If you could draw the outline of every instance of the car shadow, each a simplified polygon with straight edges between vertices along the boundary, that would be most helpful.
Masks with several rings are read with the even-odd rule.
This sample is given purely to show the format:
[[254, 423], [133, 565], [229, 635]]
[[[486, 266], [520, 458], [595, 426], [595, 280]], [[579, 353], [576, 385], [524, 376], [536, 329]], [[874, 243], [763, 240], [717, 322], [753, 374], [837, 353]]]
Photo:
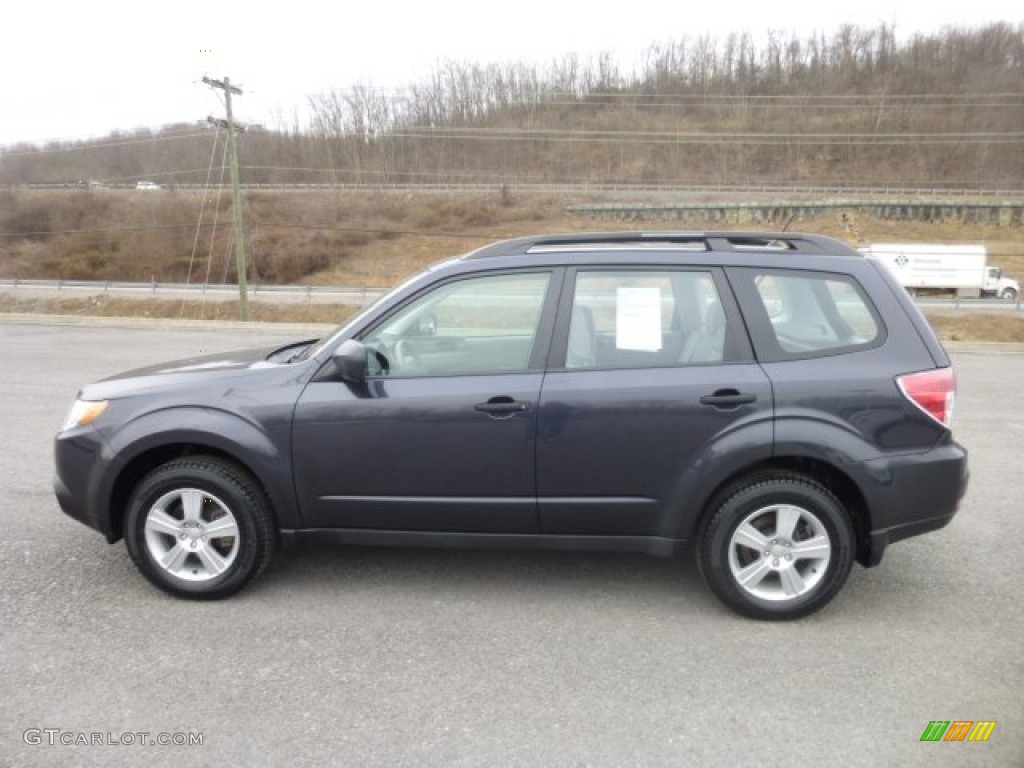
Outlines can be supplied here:
[[682, 601], [705, 607], [716, 605], [703, 583], [691, 555], [668, 559], [633, 554], [578, 552], [532, 552], [376, 547], [348, 547], [308, 542], [293, 550], [278, 552], [268, 572], [253, 586], [268, 595], [278, 591], [344, 591], [348, 593], [382, 589], [400, 592], [426, 592], [497, 598], [504, 593], [517, 598], [558, 600], [597, 596], [635, 600], [638, 596], [657, 601]]

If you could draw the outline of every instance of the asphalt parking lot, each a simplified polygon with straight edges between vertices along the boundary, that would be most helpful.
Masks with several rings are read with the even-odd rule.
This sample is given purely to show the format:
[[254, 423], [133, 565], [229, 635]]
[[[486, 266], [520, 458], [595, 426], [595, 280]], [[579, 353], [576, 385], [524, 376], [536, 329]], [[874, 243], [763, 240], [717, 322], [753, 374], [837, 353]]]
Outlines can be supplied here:
[[[60, 513], [51, 490], [52, 439], [79, 385], [123, 369], [177, 357], [301, 338], [299, 330], [101, 327], [0, 323], [0, 410], [5, 416], [0, 462], [0, 766], [244, 765], [339, 766], [1024, 766], [1024, 610], [1018, 531], [1024, 459], [1024, 353], [981, 347], [953, 350], [960, 386], [954, 419], [956, 437], [971, 450], [971, 488], [956, 520], [942, 531], [892, 546], [878, 569], [855, 568], [844, 590], [824, 612], [795, 624], [766, 624], [738, 618], [718, 605], [690, 563], [621, 555], [445, 552], [317, 547], [278, 556], [268, 573], [233, 600], [196, 604], [164, 596], [137, 574], [125, 550]], [[998, 723], [986, 743], [921, 743], [921, 735], [932, 720], [990, 720]], [[199, 734], [203, 744], [151, 744], [160, 737], [178, 742]]]

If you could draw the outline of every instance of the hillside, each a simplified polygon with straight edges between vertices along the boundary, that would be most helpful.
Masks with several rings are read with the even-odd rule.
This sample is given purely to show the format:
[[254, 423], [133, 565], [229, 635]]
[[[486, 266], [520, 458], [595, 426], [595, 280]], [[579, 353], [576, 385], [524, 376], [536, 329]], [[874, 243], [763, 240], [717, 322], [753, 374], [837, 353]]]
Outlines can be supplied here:
[[[683, 38], [651, 47], [637, 71], [621, 72], [610, 56], [584, 62], [570, 55], [548, 66], [447, 61], [419, 82], [395, 92], [360, 86], [310, 96], [312, 116], [305, 125], [251, 126], [239, 139], [243, 181], [249, 183], [395, 184], [480, 184], [521, 186], [528, 183], [658, 185], [804, 184], [1020, 190], [1024, 169], [1024, 26], [1001, 23], [898, 40], [893, 27], [849, 28], [804, 39], [773, 32], [761, 44], [744, 34], [721, 38]], [[0, 153], [0, 186], [51, 183], [133, 184], [142, 178], [167, 185], [204, 184], [223, 178], [223, 134], [205, 123], [186, 123], [94, 141], [8, 147]]]
[[[561, 231], [680, 228], [679, 222], [650, 220], [639, 223], [613, 219], [592, 220], [566, 211], [571, 203], [607, 201], [609, 195], [518, 193], [505, 191], [449, 193], [422, 191], [247, 191], [243, 204], [251, 282], [388, 286], [427, 264], [456, 255], [503, 237]], [[0, 232], [21, 233], [19, 237], [0, 237], [0, 277], [225, 283], [236, 281], [230, 222], [230, 195], [215, 198], [198, 191], [137, 192], [133, 190], [8, 190], [0, 193]], [[895, 241], [944, 242], [986, 242], [994, 262], [1016, 278], [1024, 278], [1024, 229], [954, 221], [891, 221], [836, 210], [830, 214], [794, 219], [789, 228], [836, 236], [851, 243]], [[686, 228], [744, 229], [752, 224], [731, 220], [688, 224]], [[682, 196], [665, 193], [676, 203]]]

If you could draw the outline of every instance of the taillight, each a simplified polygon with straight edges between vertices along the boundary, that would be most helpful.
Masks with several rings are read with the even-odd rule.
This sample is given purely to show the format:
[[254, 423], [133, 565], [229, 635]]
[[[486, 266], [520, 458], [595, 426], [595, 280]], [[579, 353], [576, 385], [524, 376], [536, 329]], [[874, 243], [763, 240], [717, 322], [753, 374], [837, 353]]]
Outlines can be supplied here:
[[952, 368], [949, 367], [899, 376], [895, 379], [904, 395], [924, 412], [946, 427], [950, 427], [956, 389], [955, 379]]

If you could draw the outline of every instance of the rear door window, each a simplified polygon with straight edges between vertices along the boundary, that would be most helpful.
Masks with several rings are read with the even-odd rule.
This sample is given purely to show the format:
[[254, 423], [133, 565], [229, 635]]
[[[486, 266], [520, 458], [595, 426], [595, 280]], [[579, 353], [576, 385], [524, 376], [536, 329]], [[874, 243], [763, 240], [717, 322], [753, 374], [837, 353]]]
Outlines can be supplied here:
[[729, 342], [728, 322], [713, 275], [709, 271], [685, 270], [595, 270], [580, 270], [576, 275], [566, 348], [565, 367], [569, 369], [605, 368], [638, 368], [722, 363], [738, 357]]

